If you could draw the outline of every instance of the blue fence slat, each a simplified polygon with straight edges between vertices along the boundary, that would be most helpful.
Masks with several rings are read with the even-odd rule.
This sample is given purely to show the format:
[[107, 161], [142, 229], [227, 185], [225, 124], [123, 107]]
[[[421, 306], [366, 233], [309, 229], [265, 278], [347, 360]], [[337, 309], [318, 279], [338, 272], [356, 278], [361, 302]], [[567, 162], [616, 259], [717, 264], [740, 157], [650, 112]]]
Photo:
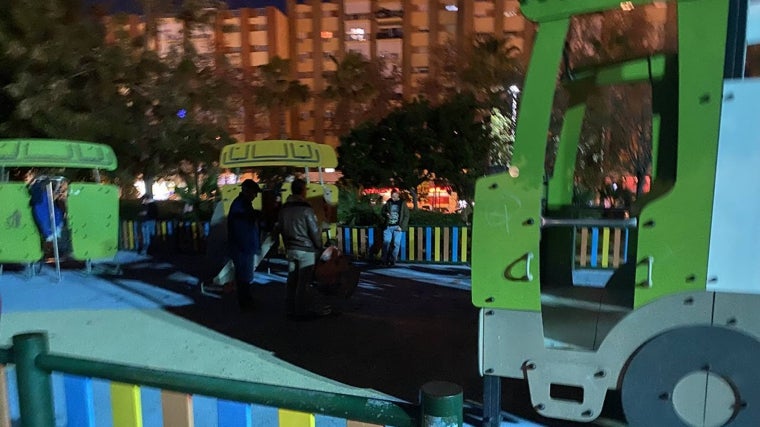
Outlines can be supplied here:
[[140, 232], [141, 228], [141, 223], [137, 221], [133, 221], [133, 237], [134, 235], [133, 241], [129, 244], [131, 244], [131, 249], [132, 249], [136, 250], [140, 248], [141, 238]]
[[352, 241], [351, 236], [351, 229], [349, 228], [343, 228], [343, 251], [345, 254], [352, 255], [351, 246]]
[[408, 232], [403, 232], [402, 234], [399, 255], [399, 259], [405, 262], [408, 258], [408, 254], [407, 256], [408, 250], [407, 251], [408, 243], [407, 241], [408, 237]]
[[315, 425], [318, 427], [346, 427], [347, 423], [345, 419], [334, 417], [327, 416], [319, 414], [315, 414]]
[[451, 245], [451, 250], [452, 252], [451, 261], [455, 263], [459, 261], [458, 256], [458, 251], [460, 243], [459, 240], [459, 227], [452, 227], [452, 231], [451, 236], [452, 236]]
[[[253, 404], [251, 405], [252, 411], [252, 427], [264, 427], [279, 426], [279, 412], [277, 408], [261, 405]], [[343, 427], [345, 427], [345, 423], [344, 421]]]
[[592, 228], [591, 248], [590, 261], [590, 267], [597, 267], [598, 257], [599, 235], [599, 229], [595, 227], [596, 228]]
[[222, 399], [219, 399], [217, 405], [218, 427], [252, 427], [251, 422], [251, 405]]
[[95, 417], [93, 397], [92, 382], [91, 378], [64, 374], [64, 384], [67, 420], [67, 425], [87, 427], [95, 427]]
[[163, 411], [162, 392], [159, 388], [144, 386], [140, 386], [140, 397], [142, 413], [142, 427], [163, 427], [166, 425], [163, 420]]
[[433, 259], [432, 248], [432, 228], [430, 227], [425, 227], [425, 249], [426, 247], [425, 256], [425, 261], [430, 261]]

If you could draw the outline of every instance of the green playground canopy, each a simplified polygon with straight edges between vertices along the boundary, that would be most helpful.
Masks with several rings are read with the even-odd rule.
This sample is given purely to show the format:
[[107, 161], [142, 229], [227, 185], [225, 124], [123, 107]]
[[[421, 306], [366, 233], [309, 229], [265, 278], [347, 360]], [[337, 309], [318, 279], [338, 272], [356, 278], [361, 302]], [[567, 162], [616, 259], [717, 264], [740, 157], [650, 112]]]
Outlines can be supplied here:
[[54, 167], [100, 169], [112, 171], [117, 168], [117, 159], [111, 147], [107, 145], [88, 142], [51, 139], [0, 139], [0, 167], [22, 167], [26, 166], [45, 167]]

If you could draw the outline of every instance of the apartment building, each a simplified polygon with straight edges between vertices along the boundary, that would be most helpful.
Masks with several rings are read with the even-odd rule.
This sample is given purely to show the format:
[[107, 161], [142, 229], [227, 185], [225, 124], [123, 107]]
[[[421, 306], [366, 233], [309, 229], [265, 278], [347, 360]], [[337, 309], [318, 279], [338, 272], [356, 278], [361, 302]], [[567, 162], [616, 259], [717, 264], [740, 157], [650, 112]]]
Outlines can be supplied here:
[[[484, 34], [507, 37], [517, 53], [523, 53], [534, 35], [534, 27], [519, 14], [519, 0], [307, 0], [303, 2], [287, 0], [285, 13], [274, 7], [219, 11], [216, 24], [211, 28], [193, 31], [191, 37], [198, 51], [213, 58], [220, 53], [247, 78], [253, 78], [255, 68], [269, 62], [275, 55], [291, 60], [291, 77], [308, 86], [313, 94], [320, 94], [327, 87], [324, 73], [335, 70], [334, 58], [340, 59], [348, 51], [360, 52], [368, 58], [382, 57], [388, 66], [400, 70], [401, 81], [396, 91], [400, 99], [410, 100], [419, 93], [420, 81], [437, 71], [429, 55], [437, 44], [454, 43], [461, 49], [467, 49], [473, 37]], [[305, 139], [337, 146], [339, 140], [331, 124], [335, 114], [335, 104], [315, 95], [307, 102], [284, 112], [283, 120], [271, 120], [267, 111], [258, 111], [250, 99], [243, 99], [238, 116], [230, 125], [234, 136], [240, 140], [279, 138]], [[152, 47], [164, 54], [181, 42], [182, 24], [173, 18], [163, 17], [157, 23], [157, 36]], [[119, 27], [135, 37], [145, 31], [144, 17], [130, 16], [127, 23]], [[273, 128], [275, 123], [283, 123], [280, 129]]]
[[[519, 0], [333, 0], [323, 1], [315, 0], [304, 3], [288, 0], [287, 13], [289, 18], [293, 64], [293, 76], [309, 86], [315, 94], [325, 89], [324, 73], [336, 69], [331, 56], [339, 58], [347, 51], [360, 52], [368, 58], [382, 57], [390, 67], [396, 67], [401, 73], [401, 84], [396, 90], [401, 98], [409, 100], [419, 94], [419, 83], [431, 73], [435, 73], [430, 57], [431, 49], [438, 44], [453, 42], [461, 49], [466, 49], [473, 37], [483, 34], [492, 34], [498, 37], [509, 37], [511, 43], [520, 53], [533, 35], [533, 27], [519, 14]], [[335, 111], [334, 106], [316, 97], [309, 103], [293, 110], [290, 133], [294, 136], [334, 145], [338, 145], [338, 137], [329, 125]]]

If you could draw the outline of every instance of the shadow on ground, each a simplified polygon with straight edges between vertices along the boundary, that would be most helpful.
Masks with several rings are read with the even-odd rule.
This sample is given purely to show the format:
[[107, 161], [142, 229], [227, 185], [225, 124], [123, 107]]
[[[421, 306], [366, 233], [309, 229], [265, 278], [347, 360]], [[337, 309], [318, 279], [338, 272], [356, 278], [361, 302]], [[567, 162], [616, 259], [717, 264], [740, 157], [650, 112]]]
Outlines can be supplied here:
[[[217, 271], [202, 256], [186, 255], [172, 255], [170, 259], [155, 258], [151, 263], [137, 263], [124, 265], [122, 278], [139, 280], [190, 297], [195, 304], [166, 308], [170, 312], [221, 333], [269, 351], [282, 360], [314, 373], [351, 386], [373, 389], [410, 402], [418, 402], [420, 386], [429, 381], [449, 381], [463, 386], [465, 401], [483, 402], [482, 381], [478, 373], [477, 355], [478, 313], [471, 303], [468, 290], [433, 285], [404, 277], [406, 268], [378, 270], [375, 266], [362, 266], [361, 284], [350, 299], [338, 301], [340, 314], [309, 321], [295, 321], [286, 318], [284, 305], [286, 272], [283, 263], [262, 264], [257, 272], [256, 307], [252, 312], [240, 313], [234, 293], [222, 294], [220, 298], [203, 295], [192, 277], [210, 277]], [[502, 383], [502, 410], [551, 426], [582, 425], [538, 418], [531, 407], [526, 384], [520, 381], [505, 379]], [[413, 270], [445, 275], [446, 271], [411, 265]]]

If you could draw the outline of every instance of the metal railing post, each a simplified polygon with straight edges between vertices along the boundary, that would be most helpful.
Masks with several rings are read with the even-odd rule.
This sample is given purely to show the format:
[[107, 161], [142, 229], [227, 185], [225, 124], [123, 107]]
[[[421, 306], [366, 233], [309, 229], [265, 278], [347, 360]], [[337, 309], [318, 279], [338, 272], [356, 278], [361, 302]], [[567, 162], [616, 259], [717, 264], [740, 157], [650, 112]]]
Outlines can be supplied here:
[[16, 366], [17, 383], [21, 421], [24, 427], [53, 427], [55, 423], [51, 373], [37, 367], [36, 362], [37, 356], [48, 353], [48, 343], [47, 334], [40, 332], [33, 332], [13, 336], [13, 346], [14, 362]]
[[423, 385], [420, 392], [421, 410], [421, 427], [461, 427], [463, 424], [463, 390], [459, 385], [448, 382], [434, 381]]

